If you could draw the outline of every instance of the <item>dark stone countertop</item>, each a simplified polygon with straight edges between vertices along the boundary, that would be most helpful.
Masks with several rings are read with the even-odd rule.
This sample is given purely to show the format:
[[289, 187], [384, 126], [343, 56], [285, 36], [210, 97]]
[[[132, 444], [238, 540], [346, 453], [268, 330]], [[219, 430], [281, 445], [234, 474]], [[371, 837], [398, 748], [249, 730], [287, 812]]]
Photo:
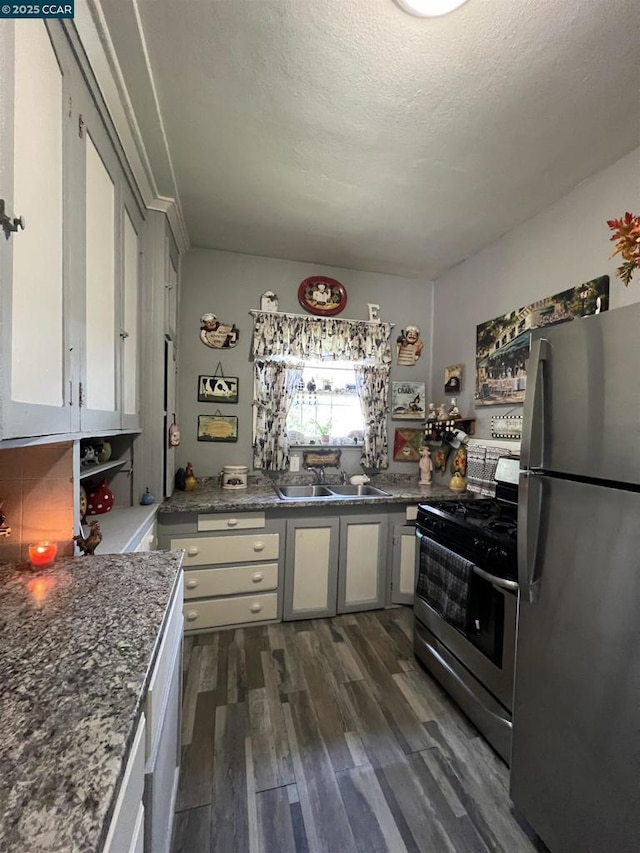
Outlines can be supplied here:
[[[302, 500], [283, 500], [278, 497], [271, 482], [265, 478], [250, 480], [247, 488], [239, 490], [221, 489], [217, 478], [199, 480], [197, 489], [193, 491], [174, 491], [173, 495], [162, 503], [158, 510], [159, 516], [168, 513], [211, 513], [228, 511], [277, 510], [294, 511], [298, 508], [347, 507], [373, 505], [390, 507], [431, 501], [458, 496], [446, 486], [435, 482], [430, 486], [420, 486], [416, 480], [405, 477], [387, 478], [380, 476], [371, 479], [371, 485], [378, 486], [388, 492], [390, 496], [347, 498], [342, 497]], [[305, 479], [298, 479], [294, 482], [311, 482], [308, 474]], [[460, 497], [475, 497], [465, 492]], [[293, 482], [290, 478], [285, 482]]]
[[28, 565], [0, 565], [0, 668], [2, 737], [0, 741], [0, 850], [46, 853], [82, 853], [101, 850], [127, 755], [139, 717], [144, 694], [182, 562], [182, 552], [155, 552], [59, 559], [50, 569], [32, 571]]

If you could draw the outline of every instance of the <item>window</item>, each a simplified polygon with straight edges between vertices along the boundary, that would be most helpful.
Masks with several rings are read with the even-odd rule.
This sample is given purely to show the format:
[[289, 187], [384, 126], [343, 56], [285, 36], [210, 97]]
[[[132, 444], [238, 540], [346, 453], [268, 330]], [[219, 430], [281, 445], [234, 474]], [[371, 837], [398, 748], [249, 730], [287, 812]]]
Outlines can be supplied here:
[[361, 445], [364, 437], [364, 419], [359, 395], [357, 391], [355, 371], [352, 364], [341, 362], [307, 361], [295, 389], [292, 403], [287, 417], [286, 426], [290, 445], [304, 445], [328, 442], [335, 444]]

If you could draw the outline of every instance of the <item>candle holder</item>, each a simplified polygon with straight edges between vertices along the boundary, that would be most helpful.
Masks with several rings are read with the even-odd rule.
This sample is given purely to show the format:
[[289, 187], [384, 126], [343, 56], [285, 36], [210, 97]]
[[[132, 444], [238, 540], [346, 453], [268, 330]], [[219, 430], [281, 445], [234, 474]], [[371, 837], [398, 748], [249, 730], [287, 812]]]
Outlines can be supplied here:
[[29, 561], [32, 567], [37, 568], [48, 567], [54, 563], [57, 553], [57, 543], [49, 541], [43, 541], [28, 545], [28, 555]]

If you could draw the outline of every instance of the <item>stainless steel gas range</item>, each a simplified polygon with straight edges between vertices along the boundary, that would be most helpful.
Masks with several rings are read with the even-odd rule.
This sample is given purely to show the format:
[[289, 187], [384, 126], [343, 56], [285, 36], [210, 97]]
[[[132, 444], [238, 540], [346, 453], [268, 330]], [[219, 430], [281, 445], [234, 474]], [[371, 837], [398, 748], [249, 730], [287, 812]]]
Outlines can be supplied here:
[[483, 497], [461, 500], [455, 497], [419, 506], [416, 531], [419, 542], [419, 564], [414, 605], [414, 650], [417, 657], [442, 685], [508, 764], [510, 759], [518, 588], [517, 577], [517, 489], [519, 460], [515, 457], [501, 457], [496, 468], [496, 498]]

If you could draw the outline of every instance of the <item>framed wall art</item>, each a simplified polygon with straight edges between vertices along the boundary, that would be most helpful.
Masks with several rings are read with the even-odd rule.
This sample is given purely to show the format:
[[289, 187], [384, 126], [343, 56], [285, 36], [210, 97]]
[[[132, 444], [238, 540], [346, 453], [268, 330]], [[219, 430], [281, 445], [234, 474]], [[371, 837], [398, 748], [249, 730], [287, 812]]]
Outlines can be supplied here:
[[394, 461], [399, 461], [416, 462], [420, 460], [423, 443], [423, 429], [419, 428], [395, 429], [393, 457]]
[[323, 316], [331, 316], [342, 312], [347, 303], [347, 293], [345, 287], [335, 279], [324, 276], [312, 276], [302, 281], [298, 289], [298, 300], [302, 307], [311, 314]]
[[221, 375], [200, 375], [198, 378], [198, 402], [225, 403], [238, 403], [238, 377], [228, 377]]
[[392, 398], [391, 413], [392, 419], [426, 420], [426, 386], [424, 382], [416, 382], [409, 380], [391, 381], [391, 392]]
[[444, 392], [448, 394], [452, 394], [460, 392], [462, 389], [462, 382], [463, 364], [456, 364], [444, 368]]
[[524, 402], [527, 380], [526, 367], [530, 348], [531, 330], [575, 320], [607, 310], [609, 297], [609, 276], [602, 276], [515, 310], [477, 326], [476, 359], [476, 406], [520, 404]]
[[212, 415], [198, 415], [198, 426], [197, 441], [223, 442], [237, 442], [238, 438], [238, 416], [226, 416], [219, 414]]
[[513, 415], [511, 416], [497, 416], [491, 418], [492, 427], [491, 432], [492, 438], [518, 440], [522, 439], [523, 415]]

